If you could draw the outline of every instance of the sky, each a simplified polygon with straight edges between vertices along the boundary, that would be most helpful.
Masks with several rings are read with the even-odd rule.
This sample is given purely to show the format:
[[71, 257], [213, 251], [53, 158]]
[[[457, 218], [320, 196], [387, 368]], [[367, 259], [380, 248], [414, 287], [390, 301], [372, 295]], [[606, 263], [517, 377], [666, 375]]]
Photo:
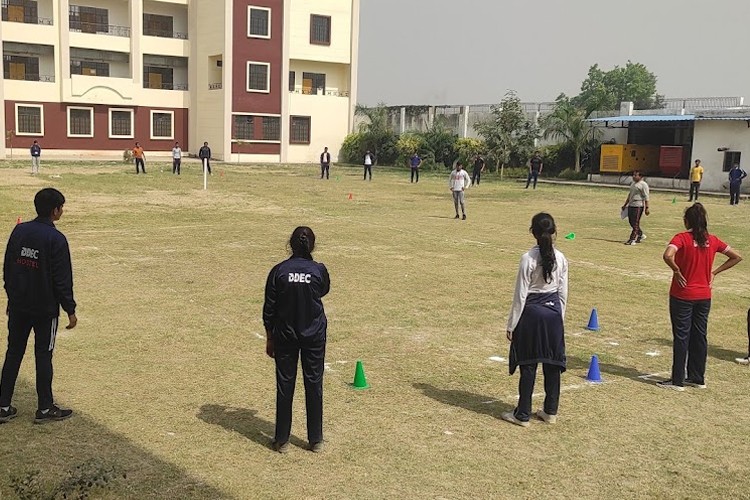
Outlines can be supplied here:
[[562, 91], [571, 96], [577, 94], [590, 66], [596, 63], [605, 71], [629, 61], [644, 63], [658, 78], [657, 91], [667, 97], [745, 96], [745, 105], [750, 105], [750, 31], [746, 28], [750, 14], [750, 0], [491, 0], [361, 0], [358, 101], [364, 105], [477, 104], [497, 104], [508, 89], [515, 90], [523, 102], [553, 101]]

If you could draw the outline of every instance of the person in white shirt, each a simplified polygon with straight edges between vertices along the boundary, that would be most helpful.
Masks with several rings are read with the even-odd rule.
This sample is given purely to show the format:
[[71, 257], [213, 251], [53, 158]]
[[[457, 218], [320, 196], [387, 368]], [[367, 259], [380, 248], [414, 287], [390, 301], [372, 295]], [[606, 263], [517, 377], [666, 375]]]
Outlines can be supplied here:
[[568, 293], [568, 263], [564, 255], [552, 246], [557, 232], [553, 217], [546, 213], [538, 213], [532, 219], [530, 229], [538, 244], [523, 255], [520, 262], [513, 301], [507, 325], [507, 337], [511, 342], [509, 360], [511, 376], [520, 366], [519, 399], [516, 410], [501, 414], [503, 420], [525, 427], [530, 425], [532, 397], [538, 364], [543, 363], [545, 398], [543, 408], [535, 413], [538, 418], [548, 423], [556, 423], [559, 401], [561, 373], [566, 370], [566, 361], [564, 331], [564, 319]]
[[328, 150], [328, 147], [324, 147], [324, 151], [320, 156], [321, 174], [320, 178], [323, 179], [325, 174], [325, 179], [329, 179], [330, 160], [330, 154]]
[[622, 207], [623, 212], [627, 208], [629, 222], [632, 228], [632, 231], [629, 238], [624, 245], [634, 245], [641, 242], [647, 238], [643, 232], [640, 225], [641, 218], [643, 213], [648, 216], [650, 214], [649, 205], [649, 185], [643, 180], [643, 176], [640, 171], [634, 170], [632, 176], [633, 182], [630, 187], [630, 191], [626, 200]]
[[363, 180], [367, 179], [369, 172], [369, 181], [372, 177], [372, 167], [376, 158], [374, 156], [368, 149], [365, 154], [363, 159], [364, 171], [364, 176]]
[[173, 167], [173, 174], [180, 175], [181, 163], [181, 158], [182, 152], [178, 142], [175, 142], [174, 148], [172, 149]]
[[455, 219], [459, 219], [459, 204], [462, 212], [462, 219], [466, 221], [465, 200], [464, 192], [471, 184], [471, 180], [467, 172], [463, 168], [463, 164], [459, 161], [451, 172], [449, 179], [449, 186], [453, 196], [455, 211]]

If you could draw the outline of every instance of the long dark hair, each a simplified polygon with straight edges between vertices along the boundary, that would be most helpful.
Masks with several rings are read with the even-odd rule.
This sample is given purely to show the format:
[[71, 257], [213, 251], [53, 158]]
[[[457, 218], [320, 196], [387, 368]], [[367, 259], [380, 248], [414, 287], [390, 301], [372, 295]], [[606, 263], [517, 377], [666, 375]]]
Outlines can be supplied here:
[[292, 251], [292, 256], [312, 259], [312, 255], [315, 245], [315, 235], [311, 228], [304, 226], [300, 226], [295, 229], [292, 234], [289, 241], [289, 245]]
[[552, 272], [556, 264], [555, 254], [553, 244], [553, 238], [556, 233], [556, 227], [554, 219], [550, 214], [544, 213], [538, 213], [532, 218], [530, 230], [535, 238], [539, 247], [542, 263], [543, 275], [545, 282], [550, 283], [552, 278]]
[[699, 247], [703, 247], [707, 244], [709, 236], [707, 225], [707, 212], [702, 204], [697, 202], [686, 209], [684, 215], [684, 223], [687, 229], [691, 230], [695, 241]]

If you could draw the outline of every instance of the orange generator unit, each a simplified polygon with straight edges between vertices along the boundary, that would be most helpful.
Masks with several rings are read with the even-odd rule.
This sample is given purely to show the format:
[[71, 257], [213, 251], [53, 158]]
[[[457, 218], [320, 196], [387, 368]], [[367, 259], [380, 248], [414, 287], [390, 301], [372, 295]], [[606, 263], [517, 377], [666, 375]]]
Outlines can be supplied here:
[[659, 162], [660, 146], [640, 145], [603, 144], [601, 148], [600, 171], [602, 173], [622, 174], [638, 170], [645, 174], [656, 173], [659, 169]]
[[684, 155], [686, 151], [683, 146], [660, 146], [659, 167], [659, 171], [662, 176], [667, 177], [677, 177], [683, 170], [683, 165], [685, 165], [685, 161]]

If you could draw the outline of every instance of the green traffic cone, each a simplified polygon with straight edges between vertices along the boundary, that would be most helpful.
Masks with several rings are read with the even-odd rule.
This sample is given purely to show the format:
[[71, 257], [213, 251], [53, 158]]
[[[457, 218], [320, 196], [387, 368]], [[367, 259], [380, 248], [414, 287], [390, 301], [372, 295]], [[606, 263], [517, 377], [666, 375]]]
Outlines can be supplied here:
[[362, 390], [367, 389], [370, 387], [367, 382], [362, 362], [361, 360], [358, 360], [356, 364], [355, 374], [353, 383], [352, 387], [357, 390]]
[[676, 204], [676, 197], [673, 197], [672, 204]]
[[575, 233], [572, 232], [565, 236], [565, 239], [570, 240], [574, 240], [575, 238]]

